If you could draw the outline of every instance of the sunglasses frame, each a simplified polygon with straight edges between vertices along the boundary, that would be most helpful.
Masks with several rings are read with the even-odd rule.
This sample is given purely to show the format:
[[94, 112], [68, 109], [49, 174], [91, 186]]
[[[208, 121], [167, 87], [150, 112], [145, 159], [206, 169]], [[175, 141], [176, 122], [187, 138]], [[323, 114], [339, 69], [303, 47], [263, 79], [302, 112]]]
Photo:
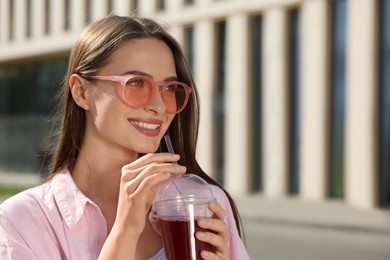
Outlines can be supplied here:
[[[118, 92], [121, 102], [127, 106], [134, 109], [144, 108], [150, 103], [156, 92], [157, 87], [164, 102], [164, 105], [167, 107], [164, 100], [164, 96], [160, 93], [169, 89], [167, 88], [173, 84], [180, 84], [184, 89], [185, 95], [185, 99], [181, 108], [174, 112], [166, 112], [172, 114], [176, 114], [181, 112], [186, 106], [188, 102], [190, 95], [193, 89], [186, 84], [182, 82], [176, 81], [154, 81], [151, 77], [143, 75], [133, 74], [129, 74], [122, 76], [93, 76], [83, 77], [86, 79], [99, 80], [115, 82], [119, 83], [122, 91]], [[138, 78], [146, 81], [150, 83], [152, 87], [150, 94], [147, 101], [143, 104], [139, 106], [133, 106], [127, 101], [125, 97], [125, 93], [126, 83], [133, 78]]]

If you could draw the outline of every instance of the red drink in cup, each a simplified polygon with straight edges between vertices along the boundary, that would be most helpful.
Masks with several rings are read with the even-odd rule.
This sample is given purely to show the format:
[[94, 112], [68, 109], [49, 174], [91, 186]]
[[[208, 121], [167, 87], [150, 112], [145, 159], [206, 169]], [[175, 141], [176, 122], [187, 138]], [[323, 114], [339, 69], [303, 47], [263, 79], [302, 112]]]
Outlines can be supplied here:
[[184, 174], [186, 175], [173, 177], [160, 187], [155, 199], [152, 210], [155, 217], [160, 221], [164, 248], [165, 253], [168, 260], [196, 260], [201, 259], [200, 252], [203, 250], [215, 252], [215, 248], [211, 245], [195, 239], [195, 233], [199, 231], [208, 232], [197, 225], [197, 220], [204, 218], [212, 217], [212, 213], [208, 208], [209, 203], [215, 201], [209, 185], [204, 180], [197, 176], [192, 174]]
[[[214, 252], [216, 251], [213, 246], [207, 243], [195, 239], [191, 226], [190, 221], [184, 220], [161, 220], [161, 226], [162, 230], [164, 247], [167, 259], [178, 259], [182, 260], [201, 259], [200, 252], [203, 250]], [[200, 231], [206, 231], [195, 224], [195, 232]], [[193, 254], [195, 255], [193, 258]]]

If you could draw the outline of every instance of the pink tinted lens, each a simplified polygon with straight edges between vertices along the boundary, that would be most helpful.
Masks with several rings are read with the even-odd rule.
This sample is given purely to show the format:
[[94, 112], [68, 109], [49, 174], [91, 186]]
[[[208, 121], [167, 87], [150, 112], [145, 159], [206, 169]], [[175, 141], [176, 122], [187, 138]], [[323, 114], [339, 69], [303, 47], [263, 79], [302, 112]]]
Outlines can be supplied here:
[[140, 77], [131, 77], [126, 83], [124, 90], [124, 98], [126, 102], [130, 106], [134, 108], [139, 108], [144, 106], [148, 103], [150, 99], [151, 93], [153, 87], [152, 83], [148, 80], [144, 78]]
[[186, 91], [184, 85], [180, 83], [176, 82], [172, 82], [172, 83], [162, 89], [160, 92], [166, 107], [167, 113], [176, 113], [177, 111], [181, 111], [184, 107], [186, 103]]
[[[154, 85], [154, 82], [144, 77], [131, 77], [126, 83], [124, 90], [124, 98], [126, 103], [131, 107], [137, 109], [146, 106], [150, 101], [152, 97]], [[170, 84], [159, 87], [160, 91], [159, 91], [165, 105], [167, 113], [175, 113], [182, 110], [186, 104], [188, 96], [185, 86], [179, 82], [171, 82]]]

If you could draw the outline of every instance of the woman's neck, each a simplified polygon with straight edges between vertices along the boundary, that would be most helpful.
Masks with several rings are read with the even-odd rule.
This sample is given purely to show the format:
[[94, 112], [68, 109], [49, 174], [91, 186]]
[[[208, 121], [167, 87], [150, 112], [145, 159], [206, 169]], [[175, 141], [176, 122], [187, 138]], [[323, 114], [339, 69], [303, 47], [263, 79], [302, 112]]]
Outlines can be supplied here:
[[98, 140], [90, 140], [86, 139], [84, 141], [75, 164], [71, 173], [74, 180], [79, 189], [89, 198], [100, 206], [99, 204], [104, 203], [117, 204], [120, 184], [121, 170], [123, 166], [135, 160], [138, 156], [138, 154], [134, 152], [107, 144]]
[[76, 161], [71, 173], [75, 183], [82, 193], [94, 202], [100, 209], [106, 220], [107, 227], [107, 231], [110, 232], [114, 222], [116, 215], [120, 185], [121, 171], [123, 166], [133, 161], [138, 157], [137, 153], [105, 143], [100, 140], [90, 140], [86, 139], [83, 143]]
[[[84, 141], [73, 169], [71, 173], [74, 180], [79, 189], [99, 207], [106, 221], [107, 229], [108, 235], [114, 224], [116, 217], [122, 167], [130, 163], [138, 158], [138, 154], [125, 149], [111, 146], [95, 140], [92, 141]], [[162, 245], [161, 238], [153, 229], [147, 220], [146, 225], [140, 237], [137, 247], [137, 255], [141, 259], [149, 258], [158, 252]]]

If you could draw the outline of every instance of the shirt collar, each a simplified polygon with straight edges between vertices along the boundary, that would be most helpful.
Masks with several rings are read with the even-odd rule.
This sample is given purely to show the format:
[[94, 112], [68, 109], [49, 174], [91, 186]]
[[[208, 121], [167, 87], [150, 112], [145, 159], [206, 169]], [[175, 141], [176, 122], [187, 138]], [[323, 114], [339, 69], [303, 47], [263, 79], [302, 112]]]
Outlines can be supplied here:
[[55, 200], [58, 206], [60, 212], [65, 222], [69, 229], [72, 229], [78, 222], [81, 218], [84, 212], [86, 203], [89, 203], [93, 205], [97, 206], [79, 190], [74, 181], [69, 171], [67, 169], [63, 171], [58, 173], [53, 177], [51, 187]]

